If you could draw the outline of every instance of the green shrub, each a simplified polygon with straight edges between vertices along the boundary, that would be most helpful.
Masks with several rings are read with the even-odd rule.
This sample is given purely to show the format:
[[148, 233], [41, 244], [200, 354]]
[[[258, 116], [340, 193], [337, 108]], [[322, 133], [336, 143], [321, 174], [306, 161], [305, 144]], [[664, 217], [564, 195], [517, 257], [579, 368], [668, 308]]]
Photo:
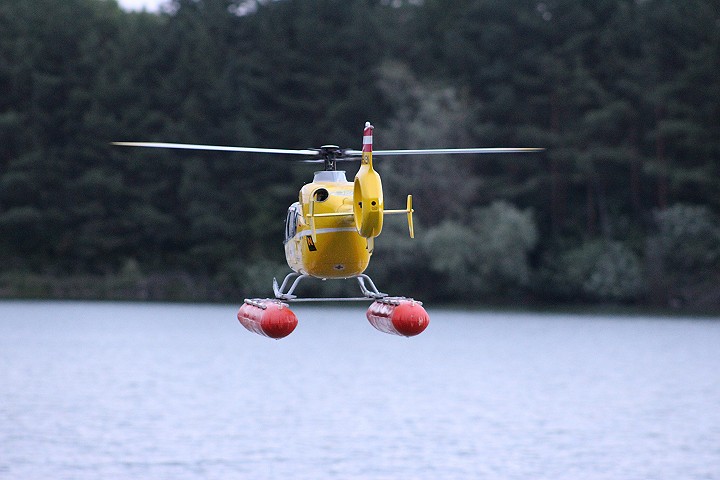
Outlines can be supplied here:
[[446, 296], [456, 297], [478, 294], [496, 296], [508, 296], [527, 286], [530, 278], [530, 269], [528, 263], [528, 254], [535, 246], [538, 238], [536, 226], [530, 211], [522, 211], [505, 201], [496, 201], [488, 207], [478, 209], [472, 212], [470, 225], [463, 225], [455, 222], [447, 221], [430, 230], [423, 240], [431, 271], [440, 277], [442, 290]]
[[651, 303], [661, 306], [669, 306], [697, 309], [717, 309], [720, 304], [720, 289], [718, 281], [720, 277], [720, 220], [708, 207], [677, 204], [669, 208], [654, 212], [656, 233], [648, 238], [646, 256]]
[[546, 262], [541, 280], [549, 283], [545, 286], [553, 296], [566, 297], [583, 300], [619, 302], [636, 300], [643, 290], [643, 273], [640, 260], [636, 254], [621, 242], [615, 241], [595, 240], [561, 253]]
[[720, 224], [717, 217], [707, 207], [678, 204], [664, 210], [656, 211], [654, 215], [657, 228], [657, 232], [653, 239], [666, 268], [671, 271], [683, 273], [696, 269], [711, 266], [718, 263], [720, 259]]

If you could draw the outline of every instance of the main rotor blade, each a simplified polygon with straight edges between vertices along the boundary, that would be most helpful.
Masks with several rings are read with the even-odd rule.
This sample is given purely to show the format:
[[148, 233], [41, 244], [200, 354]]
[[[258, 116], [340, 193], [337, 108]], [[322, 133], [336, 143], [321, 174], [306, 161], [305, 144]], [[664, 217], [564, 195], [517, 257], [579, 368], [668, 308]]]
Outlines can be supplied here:
[[306, 149], [302, 150], [276, 149], [247, 147], [220, 146], [188, 144], [149, 142], [111, 142], [113, 145], [131, 147], [159, 148], [193, 150], [210, 151], [242, 152], [253, 153], [280, 154], [286, 154], [310, 156], [318, 156], [318, 151]]
[[[455, 148], [451, 149], [428, 149], [406, 150], [381, 150], [373, 151], [373, 156], [395, 156], [410, 155], [465, 154], [488, 154], [511, 153], [524, 153], [544, 151], [544, 148]], [[356, 156], [355, 150], [346, 152], [346, 154]], [[361, 155], [363, 152], [357, 152]]]

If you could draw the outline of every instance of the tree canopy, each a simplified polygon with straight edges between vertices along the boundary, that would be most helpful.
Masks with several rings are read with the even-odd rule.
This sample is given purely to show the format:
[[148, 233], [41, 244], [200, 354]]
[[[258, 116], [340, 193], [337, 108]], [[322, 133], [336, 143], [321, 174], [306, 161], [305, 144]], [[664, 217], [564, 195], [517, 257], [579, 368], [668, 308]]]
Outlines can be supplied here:
[[406, 194], [415, 194], [419, 229], [414, 243], [389, 221], [370, 270], [385, 290], [432, 299], [469, 302], [620, 302], [660, 306], [720, 308], [720, 11], [714, 0], [407, 0], [170, 0], [161, 14], [125, 12], [112, 0], [0, 0], [0, 246], [0, 296], [228, 299], [267, 294], [270, 279], [285, 272], [281, 245], [284, 211], [313, 172], [310, 166], [254, 155], [122, 150], [108, 144], [117, 139], [301, 148], [333, 143], [358, 149], [363, 122], [375, 123], [377, 148], [496, 146], [546, 147], [543, 155], [464, 158], [414, 158], [378, 161], [389, 203], [401, 205]]

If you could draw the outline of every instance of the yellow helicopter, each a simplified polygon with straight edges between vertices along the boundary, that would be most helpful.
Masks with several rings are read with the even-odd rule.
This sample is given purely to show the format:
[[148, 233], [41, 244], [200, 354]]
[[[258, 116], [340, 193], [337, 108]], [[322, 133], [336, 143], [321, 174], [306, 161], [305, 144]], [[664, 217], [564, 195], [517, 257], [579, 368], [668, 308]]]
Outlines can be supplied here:
[[[285, 302], [319, 301], [373, 300], [366, 317], [374, 327], [384, 332], [407, 336], [418, 335], [428, 326], [429, 318], [419, 301], [403, 297], [391, 297], [379, 291], [370, 277], [365, 274], [386, 214], [406, 214], [410, 238], [414, 236], [412, 195], [408, 195], [405, 209], [385, 210], [381, 178], [373, 166], [373, 156], [472, 154], [537, 152], [543, 150], [536, 148], [468, 148], [373, 151], [373, 126], [367, 121], [363, 133], [362, 150], [343, 149], [335, 145], [326, 145], [316, 149], [296, 150], [149, 142], [112, 142], [120, 146], [296, 155], [324, 162], [324, 170], [315, 172], [312, 182], [301, 187], [298, 200], [289, 207], [286, 220], [284, 244], [286, 260], [291, 270], [280, 285], [273, 279], [274, 299], [246, 299], [238, 314], [238, 320], [250, 331], [274, 338], [282, 338], [292, 332], [297, 324], [297, 319]], [[293, 293], [301, 281], [310, 277], [325, 279], [357, 279], [362, 296], [346, 298], [300, 298]], [[337, 170], [337, 161], [360, 160], [360, 167], [352, 183], [347, 180], [345, 171]]]

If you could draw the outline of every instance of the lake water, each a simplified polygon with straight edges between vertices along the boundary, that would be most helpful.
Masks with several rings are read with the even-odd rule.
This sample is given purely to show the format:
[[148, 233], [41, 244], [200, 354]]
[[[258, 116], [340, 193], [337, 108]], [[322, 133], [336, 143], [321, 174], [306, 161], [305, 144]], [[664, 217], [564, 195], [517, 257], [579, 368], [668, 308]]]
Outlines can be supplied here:
[[432, 323], [422, 335], [409, 339], [378, 333], [366, 322], [363, 305], [335, 308], [296, 307], [300, 324], [291, 336], [277, 342], [249, 333], [235, 320], [237, 306], [51, 302], [0, 302], [0, 479], [504, 479], [720, 479], [720, 319], [616, 317], [469, 312], [428, 309]]

